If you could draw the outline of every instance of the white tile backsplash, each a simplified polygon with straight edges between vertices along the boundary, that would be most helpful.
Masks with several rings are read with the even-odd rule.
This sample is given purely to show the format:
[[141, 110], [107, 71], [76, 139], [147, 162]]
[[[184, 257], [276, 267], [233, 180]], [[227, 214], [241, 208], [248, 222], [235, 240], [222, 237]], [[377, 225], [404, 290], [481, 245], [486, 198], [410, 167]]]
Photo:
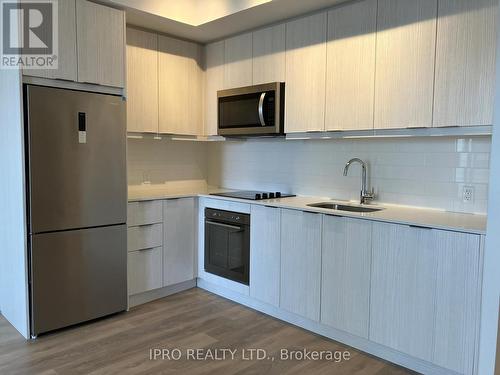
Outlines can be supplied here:
[[[213, 143], [142, 139], [128, 139], [128, 175], [129, 185], [139, 185], [144, 183], [161, 184], [174, 181], [207, 180], [210, 185], [239, 189], [274, 190], [299, 194], [345, 199], [358, 199], [360, 184], [360, 168], [355, 165], [351, 169], [348, 177], [343, 177], [342, 173], [345, 163], [353, 157], [360, 157], [369, 163], [371, 184], [375, 187], [379, 202], [418, 206], [473, 213], [486, 213], [489, 175], [490, 137], [437, 138], [408, 138], [329, 140], [306, 140], [262, 139]], [[462, 197], [464, 186], [474, 186], [474, 202], [464, 203]]]
[[[328, 140], [307, 140], [287, 141], [283, 139], [264, 139], [216, 143], [208, 144], [208, 180], [210, 185], [239, 189], [277, 190], [304, 195], [312, 195], [343, 199], [358, 199], [360, 182], [360, 167], [353, 166], [348, 177], [343, 177], [342, 173], [345, 163], [355, 156], [369, 162], [371, 183], [376, 188], [379, 202], [429, 207], [453, 211], [476, 213], [486, 213], [489, 175], [490, 136], [458, 138], [447, 137]], [[474, 203], [464, 203], [462, 197], [464, 185], [474, 187]]]
[[202, 180], [207, 180], [207, 144], [202, 142], [194, 142], [162, 140], [157, 140], [156, 139], [129, 139], [127, 144], [128, 148], [128, 185], [139, 185], [144, 183], [159, 184], [175, 181]]

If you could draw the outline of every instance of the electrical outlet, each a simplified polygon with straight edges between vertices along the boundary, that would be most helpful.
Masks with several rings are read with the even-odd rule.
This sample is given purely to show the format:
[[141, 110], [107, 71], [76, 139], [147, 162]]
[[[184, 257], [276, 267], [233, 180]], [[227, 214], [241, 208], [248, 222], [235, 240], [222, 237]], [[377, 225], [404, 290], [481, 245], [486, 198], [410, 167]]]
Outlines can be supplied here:
[[464, 186], [463, 189], [463, 202], [466, 203], [473, 203], [474, 199], [474, 187], [472, 186]]

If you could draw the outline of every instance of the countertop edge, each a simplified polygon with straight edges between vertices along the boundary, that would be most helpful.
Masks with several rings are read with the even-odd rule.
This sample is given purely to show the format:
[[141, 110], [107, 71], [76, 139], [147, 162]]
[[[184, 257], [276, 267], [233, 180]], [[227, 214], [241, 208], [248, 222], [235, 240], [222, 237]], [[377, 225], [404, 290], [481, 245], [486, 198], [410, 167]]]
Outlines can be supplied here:
[[[339, 211], [332, 212], [331, 210], [312, 207], [305, 205], [292, 204], [286, 200], [295, 198], [285, 198], [262, 201], [251, 201], [235, 198], [225, 197], [210, 195], [210, 193], [182, 193], [177, 194], [172, 194], [156, 195], [145, 197], [132, 197], [128, 199], [128, 203], [147, 201], [189, 198], [205, 198], [249, 204], [280, 208], [297, 210], [314, 213], [324, 214], [328, 216], [344, 217], [386, 223], [405, 225], [464, 233], [479, 235], [486, 235], [486, 225], [484, 229], [473, 228], [457, 225], [446, 225], [418, 220], [411, 220], [404, 218], [392, 217], [380, 217], [378, 213], [364, 214]], [[487, 219], [487, 215], [483, 215], [447, 212], [431, 209], [419, 208], [415, 208], [416, 212], [432, 215], [449, 215], [458, 217], [464, 215], [474, 215], [476, 220], [484, 220], [485, 224]], [[296, 197], [309, 201], [315, 201], [326, 200], [325, 198], [303, 197]], [[392, 207], [381, 205], [387, 208]]]

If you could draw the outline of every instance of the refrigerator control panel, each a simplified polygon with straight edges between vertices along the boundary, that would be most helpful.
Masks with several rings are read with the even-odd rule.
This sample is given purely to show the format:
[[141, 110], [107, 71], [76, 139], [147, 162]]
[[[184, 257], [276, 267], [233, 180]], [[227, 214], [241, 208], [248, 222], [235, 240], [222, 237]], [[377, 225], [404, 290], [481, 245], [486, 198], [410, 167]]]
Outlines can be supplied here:
[[82, 144], [86, 144], [86, 113], [82, 112], [78, 112], [78, 121], [79, 139], [79, 143]]

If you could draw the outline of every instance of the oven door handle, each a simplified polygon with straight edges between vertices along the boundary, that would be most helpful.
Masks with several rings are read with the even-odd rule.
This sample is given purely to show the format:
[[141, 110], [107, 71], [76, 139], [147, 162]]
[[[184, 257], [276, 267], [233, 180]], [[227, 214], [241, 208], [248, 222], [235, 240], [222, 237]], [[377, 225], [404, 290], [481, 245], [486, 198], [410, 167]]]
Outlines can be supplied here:
[[212, 221], [208, 220], [205, 221], [205, 222], [210, 225], [212, 225], [226, 228], [231, 229], [237, 230], [238, 231], [242, 231], [243, 229], [242, 227], [226, 224]]
[[258, 113], [261, 126], [264, 127], [266, 126], [263, 110], [264, 101], [267, 93], [265, 92], [263, 92], [260, 97], [258, 109]]

